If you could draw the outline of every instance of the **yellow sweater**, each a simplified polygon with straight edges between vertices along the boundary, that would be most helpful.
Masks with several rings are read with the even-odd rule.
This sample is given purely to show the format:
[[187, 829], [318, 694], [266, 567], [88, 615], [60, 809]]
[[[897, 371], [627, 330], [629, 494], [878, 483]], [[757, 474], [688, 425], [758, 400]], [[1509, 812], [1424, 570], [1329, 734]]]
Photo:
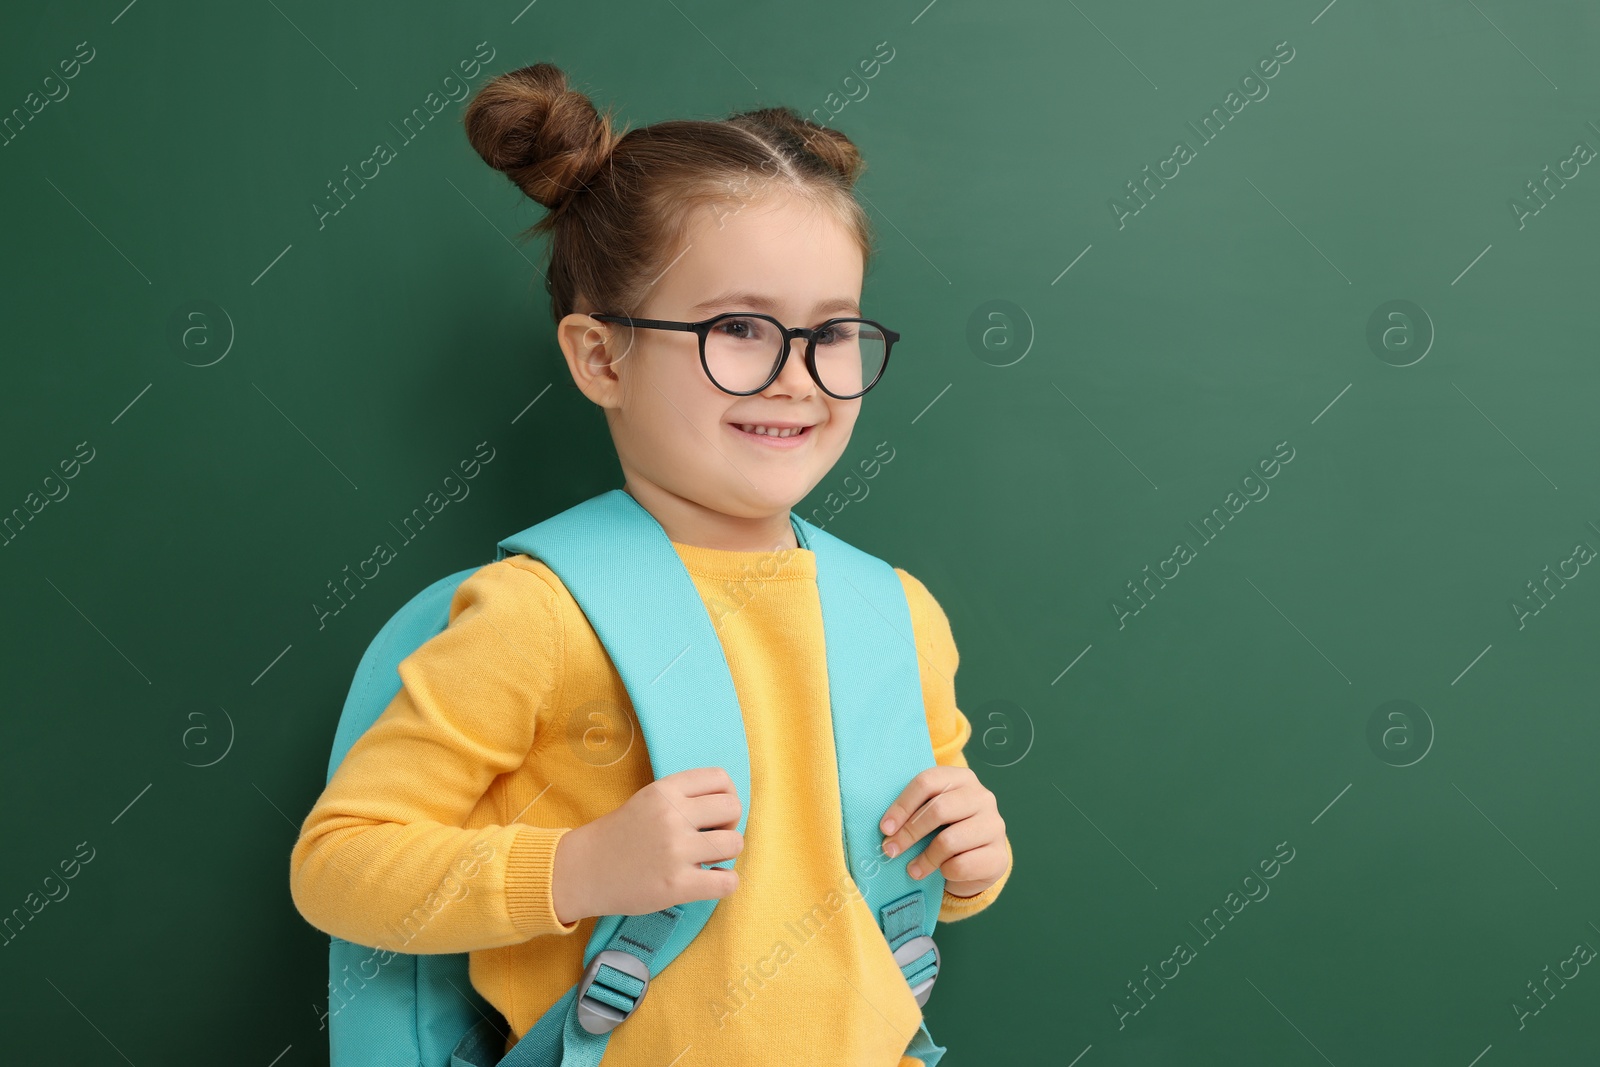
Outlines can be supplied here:
[[[291, 856], [291, 891], [296, 906], [312, 926], [356, 944], [412, 954], [470, 952], [471, 983], [510, 1023], [514, 1042], [579, 979], [595, 916], [563, 926], [554, 913], [551, 891], [554, 852], [562, 834], [614, 810], [654, 779], [643, 738], [622, 681], [576, 601], [546, 564], [521, 554], [482, 567], [458, 587], [447, 627], [400, 663], [401, 690], [371, 728], [356, 741], [307, 817]], [[692, 1047], [688, 1062], [726, 1067], [770, 1062], [780, 1049], [805, 1049], [807, 1062], [854, 1067], [920, 1067], [921, 1060], [903, 1054], [922, 1014], [845, 862], [815, 554], [722, 551], [673, 542], [713, 618], [740, 702], [750, 754], [751, 787], [738, 890], [719, 902], [705, 928], [658, 977], [634, 1014], [613, 1032], [603, 1059], [607, 1067], [660, 1067]], [[938, 764], [962, 766], [971, 726], [955, 703], [953, 680], [959, 658], [945, 613], [920, 581], [896, 567], [909, 601], [930, 736]], [[971, 899], [944, 893], [938, 919], [945, 924], [980, 912], [997, 897], [1010, 873], [1005, 878]], [[330, 991], [330, 1014], [360, 992], [349, 980]]]

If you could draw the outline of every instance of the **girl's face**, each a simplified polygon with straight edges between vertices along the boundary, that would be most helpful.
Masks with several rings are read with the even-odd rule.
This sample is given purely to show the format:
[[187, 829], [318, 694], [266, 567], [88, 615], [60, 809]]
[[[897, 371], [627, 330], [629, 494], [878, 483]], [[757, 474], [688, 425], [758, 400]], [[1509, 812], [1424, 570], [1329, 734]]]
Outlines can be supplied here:
[[[804, 366], [804, 340], [794, 340], [782, 371], [765, 390], [743, 397], [723, 392], [704, 374], [696, 334], [603, 323], [577, 312], [562, 319], [557, 332], [576, 384], [604, 409], [625, 477], [624, 488], [660, 522], [672, 540], [701, 547], [756, 551], [796, 545], [787, 514], [836, 464], [849, 441], [862, 399], [837, 400], [821, 390]], [[635, 317], [695, 322], [726, 311], [762, 311], [789, 327], [814, 327], [830, 317], [858, 315], [864, 263], [856, 240], [831, 211], [792, 195], [779, 194], [709, 210], [692, 221], [684, 249], [656, 281]], [[801, 436], [774, 444], [738, 428], [748, 426], [805, 425]]]

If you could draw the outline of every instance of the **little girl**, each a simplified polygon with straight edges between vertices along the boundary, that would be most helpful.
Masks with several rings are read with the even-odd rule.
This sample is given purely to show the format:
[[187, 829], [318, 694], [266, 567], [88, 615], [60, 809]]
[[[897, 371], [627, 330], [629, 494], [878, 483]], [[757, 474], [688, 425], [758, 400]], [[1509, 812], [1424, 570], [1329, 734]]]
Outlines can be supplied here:
[[[605, 1065], [650, 1065], [753, 1065], [780, 1061], [862, 1067], [922, 1064], [905, 1052], [922, 1012], [846, 865], [815, 552], [799, 548], [788, 514], [829, 472], [848, 446], [863, 394], [878, 381], [896, 335], [858, 305], [872, 235], [851, 189], [864, 164], [848, 138], [779, 107], [717, 121], [668, 121], [619, 135], [557, 68], [542, 63], [493, 78], [468, 105], [463, 119], [474, 149], [550, 212], [531, 232], [553, 234], [547, 283], [560, 346], [578, 390], [604, 410], [629, 494], [660, 523], [705, 603], [726, 657], [745, 725], [754, 800], [743, 837], [734, 829], [746, 801], [715, 766], [655, 778], [625, 687], [584, 613], [549, 566], [522, 554], [481, 567], [455, 591], [447, 627], [401, 662], [402, 690], [350, 750], [306, 819], [290, 860], [293, 901], [308, 922], [339, 939], [411, 954], [470, 952], [471, 983], [510, 1023], [509, 1049], [582, 975], [584, 949], [598, 916], [644, 914], [688, 901], [718, 899], [710, 920], [609, 1039]], [[1011, 870], [1011, 849], [995, 801], [962, 756], [972, 728], [955, 703], [956, 648], [945, 613], [919, 580], [896, 568], [910, 607], [928, 728], [937, 765], [916, 776], [882, 816], [883, 854], [891, 858], [932, 834], [908, 874], [943, 873], [939, 923], [976, 915], [998, 896]], [[448, 883], [454, 887], [437, 911], [415, 905]], [[734, 869], [701, 867], [737, 856]]]

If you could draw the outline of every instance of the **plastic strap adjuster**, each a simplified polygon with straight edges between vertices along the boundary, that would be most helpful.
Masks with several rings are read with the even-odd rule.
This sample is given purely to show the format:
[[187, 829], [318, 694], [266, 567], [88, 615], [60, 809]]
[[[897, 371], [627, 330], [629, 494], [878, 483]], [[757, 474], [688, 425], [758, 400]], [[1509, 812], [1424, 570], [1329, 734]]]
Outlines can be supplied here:
[[[931, 952], [933, 957], [931, 964], [925, 964], [912, 973], [907, 974], [908, 981], [912, 982], [912, 991], [918, 1006], [924, 1005], [929, 997], [937, 975], [940, 959], [938, 947], [931, 936], [919, 935], [906, 941], [894, 950], [893, 957], [903, 972]], [[930, 966], [932, 972], [919, 982], [916, 977], [926, 972]]]
[[[586, 968], [579, 985], [576, 999], [578, 1022], [589, 1034], [601, 1034], [609, 1032], [627, 1018], [642, 1000], [649, 986], [650, 976], [647, 965], [636, 956], [626, 951], [605, 949], [598, 952]], [[591, 992], [603, 965], [620, 976], [635, 980], [615, 984], [611, 979], [601, 982], [600, 988]]]

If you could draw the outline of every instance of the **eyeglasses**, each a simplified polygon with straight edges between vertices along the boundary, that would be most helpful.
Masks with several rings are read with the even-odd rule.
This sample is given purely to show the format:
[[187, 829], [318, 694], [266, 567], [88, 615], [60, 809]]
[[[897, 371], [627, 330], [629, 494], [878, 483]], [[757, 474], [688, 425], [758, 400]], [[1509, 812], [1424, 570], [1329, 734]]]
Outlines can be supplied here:
[[786, 328], [775, 318], [761, 313], [729, 312], [696, 323], [601, 314], [591, 316], [597, 320], [644, 328], [692, 332], [698, 335], [701, 364], [708, 378], [722, 391], [744, 397], [768, 388], [784, 368], [793, 338], [806, 340], [804, 362], [812, 378], [828, 395], [840, 400], [858, 398], [877, 384], [887, 364], [891, 348], [901, 335], [871, 320], [856, 318], [832, 318], [813, 328]]

